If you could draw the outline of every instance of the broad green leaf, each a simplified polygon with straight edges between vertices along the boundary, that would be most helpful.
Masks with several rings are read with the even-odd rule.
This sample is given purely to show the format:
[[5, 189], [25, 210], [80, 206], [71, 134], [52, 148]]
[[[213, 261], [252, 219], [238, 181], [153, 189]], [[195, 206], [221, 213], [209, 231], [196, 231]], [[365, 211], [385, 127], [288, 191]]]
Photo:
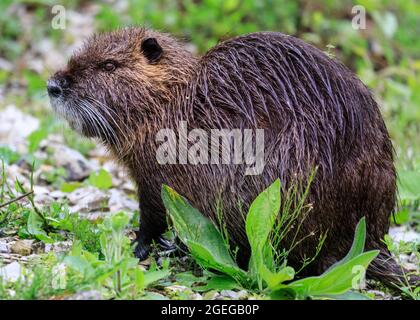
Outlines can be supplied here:
[[286, 287], [288, 286], [283, 286], [283, 287], [277, 290], [274, 290], [270, 292], [270, 298], [273, 300], [296, 300], [296, 293], [293, 289]]
[[371, 261], [378, 255], [379, 251], [378, 250], [374, 250], [359, 255], [342, 264], [335, 267], [329, 271], [317, 277], [310, 277], [293, 282], [287, 285], [287, 288], [290, 288], [296, 291], [300, 297], [305, 298], [311, 296], [326, 296], [343, 294], [351, 289], [352, 289], [354, 279], [358, 276], [357, 272], [361, 269], [356, 270], [352, 268], [359, 267], [366, 270]]
[[96, 187], [100, 189], [106, 190], [112, 187], [112, 178], [110, 174], [105, 170], [103, 169], [98, 170], [100, 171], [94, 172], [89, 176], [88, 181], [89, 184]]
[[145, 276], [143, 270], [142, 270], [138, 267], [137, 266], [134, 270], [134, 281], [137, 289], [143, 289], [145, 286]]
[[158, 281], [170, 275], [170, 274], [169, 270], [154, 270], [156, 271], [151, 271], [144, 273], [144, 287], [146, 287], [148, 286], [154, 282]]
[[191, 241], [188, 241], [187, 244], [192, 254], [199, 264], [200, 264], [205, 268], [214, 269], [226, 274], [230, 276], [239, 281], [245, 280], [246, 276], [245, 272], [238, 267], [234, 262], [217, 255], [213, 252], [203, 245], [199, 243]]
[[74, 270], [80, 273], [85, 275], [92, 272], [92, 267], [91, 265], [84, 257], [80, 256], [66, 256], [63, 261], [68, 266]]
[[343, 294], [330, 296], [325, 296], [325, 298], [329, 298], [330, 297], [335, 300], [370, 300], [372, 299], [365, 295], [355, 291], [349, 291]]
[[121, 232], [125, 229], [128, 224], [130, 220], [130, 219], [127, 214], [126, 214], [123, 212], [119, 212], [113, 215], [104, 221], [109, 223], [111, 228], [116, 232]]
[[43, 228], [43, 221], [39, 215], [34, 211], [30, 211], [28, 218], [27, 224], [27, 228], [29, 233], [45, 243], [53, 243], [54, 241], [53, 239], [49, 237]]
[[246, 220], [246, 231], [253, 253], [261, 252], [268, 239], [268, 237], [274, 226], [275, 220], [280, 208], [280, 181], [278, 178], [272, 185], [258, 195], [251, 205]]
[[334, 264], [324, 272], [327, 272], [337, 266], [343, 264], [348, 261], [363, 253], [365, 244], [366, 236], [366, 221], [364, 216], [358, 223], [356, 227], [355, 234], [351, 248], [347, 254], [343, 259], [339, 261]]
[[227, 246], [220, 233], [209, 219], [205, 217], [196, 209], [189, 204], [186, 199], [181, 196], [168, 186], [162, 185], [162, 198], [165, 206], [173, 222], [174, 227], [181, 241], [186, 244], [195, 258], [206, 267], [213, 268], [222, 272], [231, 272], [227, 274], [233, 275], [243, 272], [236, 264], [230, 255]]
[[288, 281], [293, 279], [295, 274], [294, 269], [291, 267], [285, 267], [280, 270], [276, 272], [273, 272], [268, 269], [264, 264], [262, 264], [259, 269], [259, 274], [267, 284], [268, 288], [273, 290], [285, 281]]
[[221, 291], [222, 290], [230, 290], [239, 288], [239, 285], [237, 281], [236, 281], [232, 278], [228, 276], [222, 275], [218, 276], [214, 276], [208, 281], [206, 285], [193, 287], [194, 291], [201, 291], [203, 292], [213, 290]]
[[410, 210], [407, 208], [403, 208], [403, 209], [397, 212], [396, 212], [394, 216], [391, 216], [391, 221], [394, 221], [394, 217], [395, 219], [395, 223], [397, 224], [401, 224], [408, 223], [410, 219]]
[[195, 283], [202, 283], [207, 282], [207, 278], [209, 277], [203, 275], [199, 277], [194, 275], [191, 271], [186, 271], [188, 272], [177, 273], [176, 276], [176, 282], [181, 285], [188, 287], [194, 286], [192, 285]]
[[[280, 181], [278, 178], [272, 185], [258, 195], [251, 205], [246, 218], [246, 232], [251, 248], [251, 256], [249, 264], [249, 270], [254, 274], [261, 270], [261, 265], [265, 264], [268, 265], [273, 261], [264, 261], [266, 256], [271, 258], [265, 260], [272, 260], [271, 247], [269, 247], [269, 237], [270, 233], [273, 229], [276, 218], [280, 208]], [[260, 289], [261, 287], [261, 282], [258, 278]]]
[[66, 193], [70, 193], [79, 188], [82, 186], [82, 183], [78, 182], [65, 182], [61, 184], [61, 191]]

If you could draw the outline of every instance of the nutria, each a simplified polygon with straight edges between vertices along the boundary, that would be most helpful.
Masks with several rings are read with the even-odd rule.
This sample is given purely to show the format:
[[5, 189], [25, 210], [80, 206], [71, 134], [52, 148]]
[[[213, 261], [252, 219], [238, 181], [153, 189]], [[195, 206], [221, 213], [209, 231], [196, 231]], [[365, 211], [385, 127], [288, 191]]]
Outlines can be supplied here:
[[[232, 245], [239, 247], [238, 261], [243, 267], [249, 257], [250, 251], [244, 228], [244, 215], [253, 199], [277, 178], [281, 180], [283, 193], [297, 176], [304, 181], [313, 167], [318, 168], [307, 200], [313, 206], [300, 231], [301, 236], [309, 236], [289, 255], [288, 263], [298, 269], [304, 257], [313, 255], [321, 233], [327, 232], [327, 237], [319, 255], [306, 269], [306, 274], [318, 274], [346, 255], [351, 245], [357, 222], [365, 215], [367, 223], [367, 249], [379, 248], [381, 252], [368, 271], [368, 275], [382, 279], [396, 279], [402, 272], [381, 241], [390, 226], [390, 216], [396, 204], [396, 176], [393, 159], [393, 148], [377, 104], [366, 86], [346, 67], [320, 50], [294, 37], [274, 32], [260, 32], [237, 37], [220, 43], [200, 58], [196, 57], [169, 35], [141, 28], [129, 28], [94, 36], [88, 40], [83, 48], [72, 56], [65, 69], [56, 73], [47, 83], [53, 108], [69, 122], [70, 126], [84, 135], [101, 139], [118, 161], [126, 167], [137, 185], [140, 204], [140, 227], [136, 255], [142, 259], [148, 255], [151, 243], [159, 240], [167, 228], [166, 212], [160, 196], [162, 184], [167, 184], [190, 201], [193, 206], [215, 221], [216, 203], [221, 204], [224, 219]], [[190, 129], [264, 129], [264, 167], [261, 174], [245, 175], [246, 165], [234, 164], [159, 164], [155, 156], [160, 145], [156, 138], [160, 129], [168, 128], [176, 130], [184, 120]]]

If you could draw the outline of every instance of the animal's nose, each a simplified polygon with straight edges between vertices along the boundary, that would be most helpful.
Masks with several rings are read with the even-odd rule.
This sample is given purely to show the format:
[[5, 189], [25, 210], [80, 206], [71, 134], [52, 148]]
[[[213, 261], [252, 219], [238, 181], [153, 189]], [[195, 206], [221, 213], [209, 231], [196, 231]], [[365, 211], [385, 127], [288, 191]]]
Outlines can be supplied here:
[[47, 81], [47, 90], [50, 96], [55, 98], [61, 96], [65, 90], [69, 87], [69, 78], [67, 74], [61, 71], [59, 71]]
[[49, 79], [47, 82], [47, 90], [49, 95], [56, 98], [62, 95], [63, 91], [63, 90], [60, 84], [57, 80], [53, 79]]

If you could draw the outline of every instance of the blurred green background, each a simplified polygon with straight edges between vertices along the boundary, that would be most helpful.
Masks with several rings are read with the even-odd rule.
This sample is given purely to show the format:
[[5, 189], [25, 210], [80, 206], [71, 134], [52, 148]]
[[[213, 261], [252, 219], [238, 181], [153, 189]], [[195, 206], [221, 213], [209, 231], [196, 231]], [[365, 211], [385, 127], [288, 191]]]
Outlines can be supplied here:
[[[332, 0], [321, 1], [251, 0], [138, 0], [89, 2], [80, 0], [66, 0], [59, 2], [52, 0], [15, 1], [1, 0], [0, 8], [0, 108], [11, 103], [41, 117], [48, 108], [45, 90], [45, 81], [50, 73], [54, 71], [89, 34], [96, 31], [105, 31], [129, 25], [142, 25], [172, 33], [186, 42], [192, 50], [200, 55], [219, 41], [240, 34], [265, 30], [279, 31], [299, 37], [336, 56], [355, 72], [370, 87], [379, 103], [396, 150], [398, 168], [412, 172], [420, 173], [420, 2], [416, 0], [393, 1], [383, 0], [336, 1]], [[57, 4], [63, 5], [66, 10], [66, 28], [55, 30], [51, 27], [52, 14], [50, 9]], [[352, 8], [355, 4], [363, 6], [366, 11], [366, 30], [357, 30], [352, 27]]]
[[[35, 47], [47, 39], [49, 48], [45, 54], [54, 50], [65, 61], [72, 50], [65, 50], [77, 42], [77, 38], [84, 38], [94, 31], [105, 31], [129, 25], [143, 25], [172, 33], [191, 44], [191, 48], [201, 54], [221, 40], [240, 34], [264, 30], [278, 31], [297, 36], [335, 55], [354, 71], [371, 88], [380, 104], [398, 154], [399, 164], [407, 169], [420, 170], [420, 2], [415, 0], [399, 1], [376, 0], [356, 1], [332, 1], [240, 0], [171, 0], [137, 1], [131, 0], [94, 2], [75, 0], [56, 1], [52, 0], [16, 1], [2, 0], [0, 4], [0, 69], [1, 103], [10, 102], [29, 107], [28, 101], [35, 99], [45, 99], [44, 82], [51, 70], [41, 58], [37, 67], [32, 61], [39, 53]], [[51, 29], [52, 6], [60, 3], [66, 10], [66, 30]], [[356, 30], [351, 27], [353, 5], [362, 5], [366, 10], [366, 30]], [[83, 26], [74, 28], [78, 24]]]

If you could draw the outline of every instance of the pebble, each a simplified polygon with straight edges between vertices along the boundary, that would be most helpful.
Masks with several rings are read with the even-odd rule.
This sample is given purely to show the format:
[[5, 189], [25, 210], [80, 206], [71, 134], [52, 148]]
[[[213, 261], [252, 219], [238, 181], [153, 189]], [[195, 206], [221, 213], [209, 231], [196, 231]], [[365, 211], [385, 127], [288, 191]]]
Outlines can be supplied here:
[[52, 244], [45, 244], [44, 252], [47, 253], [51, 252], [60, 253], [66, 252], [70, 250], [72, 246], [72, 241], [59, 241], [61, 242], [56, 242]]
[[8, 105], [4, 110], [0, 112], [0, 144], [6, 144], [12, 147], [18, 152], [22, 154], [26, 153], [27, 149], [27, 138], [31, 133], [39, 128], [39, 120], [31, 116], [20, 111], [17, 107], [13, 105]]
[[70, 207], [70, 211], [76, 213], [87, 213], [95, 211], [101, 211], [108, 208], [108, 204], [109, 198], [109, 194], [94, 187], [88, 186], [76, 190], [67, 195], [70, 202], [74, 206]]
[[168, 286], [163, 289], [167, 292], [177, 293], [175, 292], [183, 292], [187, 290], [191, 290], [190, 289], [184, 286], [178, 285], [171, 285], [173, 286]]
[[220, 292], [221, 296], [225, 297], [235, 300], [239, 299], [238, 298], [238, 293], [234, 291], [230, 290], [223, 290]]
[[111, 189], [109, 190], [110, 194], [109, 205], [110, 212], [126, 211], [131, 212], [138, 210], [138, 203], [134, 200], [128, 197], [125, 193], [120, 190], [116, 189]]
[[189, 295], [189, 299], [192, 300], [203, 300], [203, 298], [201, 294], [197, 293], [193, 293]]
[[4, 239], [0, 239], [0, 252], [3, 253], [9, 253], [10, 251], [9, 244], [5, 241], [2, 240]]
[[24, 239], [26, 240], [19, 240], [14, 242], [10, 244], [10, 252], [16, 254], [18, 254], [22, 256], [30, 256], [33, 251], [33, 246], [34, 240], [30, 240]]
[[407, 242], [420, 242], [420, 233], [415, 232], [414, 230], [408, 229], [406, 225], [402, 225], [404, 226], [392, 227], [390, 228], [389, 232], [389, 236], [396, 242], [402, 241]]
[[77, 151], [62, 145], [57, 146], [53, 146], [54, 150], [53, 157], [52, 161], [54, 162], [56, 167], [62, 167], [66, 169], [67, 173], [67, 179], [70, 181], [80, 181], [88, 177], [94, 169], [90, 163], [81, 153]]
[[34, 199], [35, 204], [40, 207], [45, 206], [47, 206], [51, 204], [55, 199], [50, 196], [51, 195], [45, 194], [35, 194]]
[[73, 295], [66, 297], [65, 300], [103, 300], [103, 298], [100, 292], [96, 290], [91, 290], [89, 291], [85, 291], [79, 292]]
[[19, 278], [23, 277], [22, 272], [22, 267], [20, 263], [16, 262], [12, 262], [3, 267], [0, 268], [0, 278], [1, 276], [4, 281], [9, 281], [14, 282], [18, 280]]
[[217, 291], [213, 290], [212, 291], [206, 292], [203, 297], [204, 300], [216, 300], [220, 295]]
[[248, 298], [249, 294], [246, 290], [239, 290], [241, 291], [237, 292], [238, 298], [240, 300], [246, 300]]
[[65, 197], [67, 195], [64, 192], [57, 190], [50, 192], [50, 194], [49, 194], [52, 198], [57, 199], [61, 199]]

